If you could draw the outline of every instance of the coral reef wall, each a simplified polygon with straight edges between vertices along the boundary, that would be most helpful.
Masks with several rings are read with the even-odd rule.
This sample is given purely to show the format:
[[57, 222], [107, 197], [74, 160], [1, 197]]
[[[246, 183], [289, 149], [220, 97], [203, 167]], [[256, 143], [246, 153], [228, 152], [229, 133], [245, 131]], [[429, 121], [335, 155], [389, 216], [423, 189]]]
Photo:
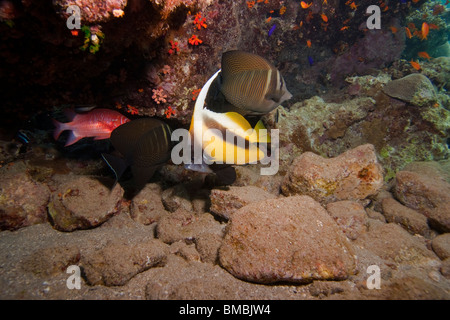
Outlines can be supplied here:
[[[93, 104], [111, 108], [118, 107], [144, 115], [177, 118], [184, 124], [190, 120], [195, 92], [220, 65], [221, 52], [237, 48], [257, 53], [273, 61], [285, 76], [291, 91], [299, 98], [311, 97], [320, 87], [325, 88], [331, 80], [343, 85], [343, 75], [389, 64], [398, 57], [404, 46], [404, 36], [385, 31], [374, 34], [361, 27], [367, 17], [365, 10], [372, 1], [362, 0], [355, 8], [336, 0], [316, 1], [307, 9], [303, 9], [298, 1], [230, 1], [192, 0], [188, 1], [166, 0], [95, 1], [87, 0], [22, 1], [2, 0], [0, 7], [1, 66], [0, 75], [3, 84], [0, 89], [3, 100], [2, 112], [11, 125], [17, 117], [25, 119], [36, 110], [50, 110], [55, 106], [74, 104]], [[397, 5], [383, 13], [383, 21], [397, 21], [405, 16], [409, 7]], [[80, 8], [80, 29], [69, 30], [67, 22], [74, 13], [67, 9], [74, 4]], [[166, 98], [166, 103], [159, 103], [152, 98], [154, 90], [159, 90]], [[380, 43], [389, 43], [389, 50], [381, 53], [377, 48]]]

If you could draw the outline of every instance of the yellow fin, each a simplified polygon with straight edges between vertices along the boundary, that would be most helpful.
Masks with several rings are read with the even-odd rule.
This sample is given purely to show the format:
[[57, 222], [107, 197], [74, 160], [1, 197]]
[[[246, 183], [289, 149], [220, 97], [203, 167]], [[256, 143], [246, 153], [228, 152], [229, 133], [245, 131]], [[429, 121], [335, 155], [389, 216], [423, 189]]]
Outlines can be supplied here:
[[[255, 134], [256, 132], [256, 136], [257, 142], [262, 143], [269, 143], [271, 142], [270, 135], [269, 136], [268, 131], [265, 127], [262, 121], [263, 120], [259, 120], [255, 126], [254, 129]], [[264, 129], [265, 130], [266, 130], [264, 133], [259, 131]]]
[[251, 126], [247, 120], [240, 114], [236, 112], [229, 112], [225, 113], [226, 118], [227, 117], [232, 121], [240, 128], [245, 131], [252, 129]]

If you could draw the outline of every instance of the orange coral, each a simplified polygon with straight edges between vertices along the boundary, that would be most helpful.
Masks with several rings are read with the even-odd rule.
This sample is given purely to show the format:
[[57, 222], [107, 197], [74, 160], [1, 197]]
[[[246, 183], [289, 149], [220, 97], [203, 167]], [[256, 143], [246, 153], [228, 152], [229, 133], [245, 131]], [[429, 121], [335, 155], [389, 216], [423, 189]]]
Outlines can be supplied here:
[[199, 39], [196, 35], [192, 35], [192, 37], [187, 41], [192, 45], [198, 45], [202, 43], [203, 41]]
[[169, 105], [164, 113], [167, 119], [170, 119], [172, 115], [175, 115], [176, 113], [176, 111], [172, 109], [171, 105], [170, 107]]
[[138, 114], [139, 112], [137, 108], [130, 105], [127, 105], [127, 112], [133, 115]]
[[193, 22], [194, 25], [200, 30], [202, 27], [207, 28], [207, 24], [204, 22], [206, 22], [206, 18], [202, 18], [202, 17], [201, 13], [197, 13]]

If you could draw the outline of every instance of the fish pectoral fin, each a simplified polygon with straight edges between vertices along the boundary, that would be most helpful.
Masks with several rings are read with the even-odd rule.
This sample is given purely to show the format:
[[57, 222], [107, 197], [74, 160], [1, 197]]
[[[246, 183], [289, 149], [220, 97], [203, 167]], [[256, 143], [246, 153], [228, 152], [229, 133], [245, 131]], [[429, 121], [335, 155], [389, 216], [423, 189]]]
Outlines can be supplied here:
[[104, 154], [103, 152], [102, 156], [105, 161], [114, 173], [116, 177], [116, 182], [118, 181], [125, 171], [127, 167], [126, 161], [122, 158], [109, 154]]
[[[254, 129], [254, 134], [256, 138], [256, 139], [254, 142], [265, 143], [269, 143], [271, 142], [270, 135], [269, 136], [268, 131], [265, 127], [262, 121], [263, 120], [259, 120], [255, 126]], [[251, 142], [253, 142], [254, 141], [248, 140]], [[264, 131], [259, 131], [261, 130], [266, 130]]]

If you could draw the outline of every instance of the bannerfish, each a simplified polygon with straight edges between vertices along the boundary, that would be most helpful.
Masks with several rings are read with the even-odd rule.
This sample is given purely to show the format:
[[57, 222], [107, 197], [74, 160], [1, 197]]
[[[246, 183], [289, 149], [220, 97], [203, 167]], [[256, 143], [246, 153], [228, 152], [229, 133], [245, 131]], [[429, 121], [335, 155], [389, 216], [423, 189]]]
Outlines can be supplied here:
[[[269, 136], [260, 134], [260, 130], [265, 128], [260, 120], [253, 129], [249, 122], [240, 114], [232, 111], [223, 113], [215, 112], [208, 109], [205, 105], [205, 100], [211, 85], [219, 75], [221, 71], [220, 68], [206, 83], [201, 90], [196, 101], [189, 131], [192, 139], [192, 147], [194, 150], [194, 163], [186, 165], [188, 169], [207, 173], [212, 172], [207, 165], [214, 163], [239, 164], [245, 164], [258, 161], [265, 156], [265, 152], [260, 149], [256, 144], [269, 142]], [[234, 141], [227, 141], [226, 136], [227, 131], [233, 132], [243, 143], [239, 144]], [[197, 148], [201, 150], [201, 158], [199, 159], [195, 156]], [[209, 133], [208, 139], [204, 135]]]
[[69, 121], [66, 123], [62, 123], [54, 119], [52, 119], [55, 129], [53, 135], [55, 140], [57, 140], [62, 132], [69, 129], [71, 131], [65, 145], [67, 147], [86, 137], [94, 137], [95, 140], [108, 139], [110, 136], [112, 131], [121, 125], [130, 121], [127, 117], [116, 111], [108, 109], [94, 109], [86, 113], [77, 113], [69, 108], [65, 113]]
[[[225, 97], [226, 101], [234, 107], [234, 111], [244, 116], [249, 115], [264, 115], [276, 108], [282, 103], [292, 97], [292, 94], [287, 90], [285, 81], [280, 72], [275, 66], [264, 58], [255, 54], [237, 50], [223, 52], [221, 70], [216, 85], [221, 94]], [[207, 107], [215, 112], [214, 105]]]
[[171, 133], [170, 127], [164, 122], [160, 120], [152, 118], [141, 118], [126, 123], [113, 130], [111, 134], [110, 140], [115, 150], [116, 154], [102, 154], [102, 157], [115, 174], [117, 182], [128, 167], [131, 167], [131, 170], [136, 189], [140, 190], [154, 174], [156, 170], [170, 159], [170, 153], [172, 148]]

